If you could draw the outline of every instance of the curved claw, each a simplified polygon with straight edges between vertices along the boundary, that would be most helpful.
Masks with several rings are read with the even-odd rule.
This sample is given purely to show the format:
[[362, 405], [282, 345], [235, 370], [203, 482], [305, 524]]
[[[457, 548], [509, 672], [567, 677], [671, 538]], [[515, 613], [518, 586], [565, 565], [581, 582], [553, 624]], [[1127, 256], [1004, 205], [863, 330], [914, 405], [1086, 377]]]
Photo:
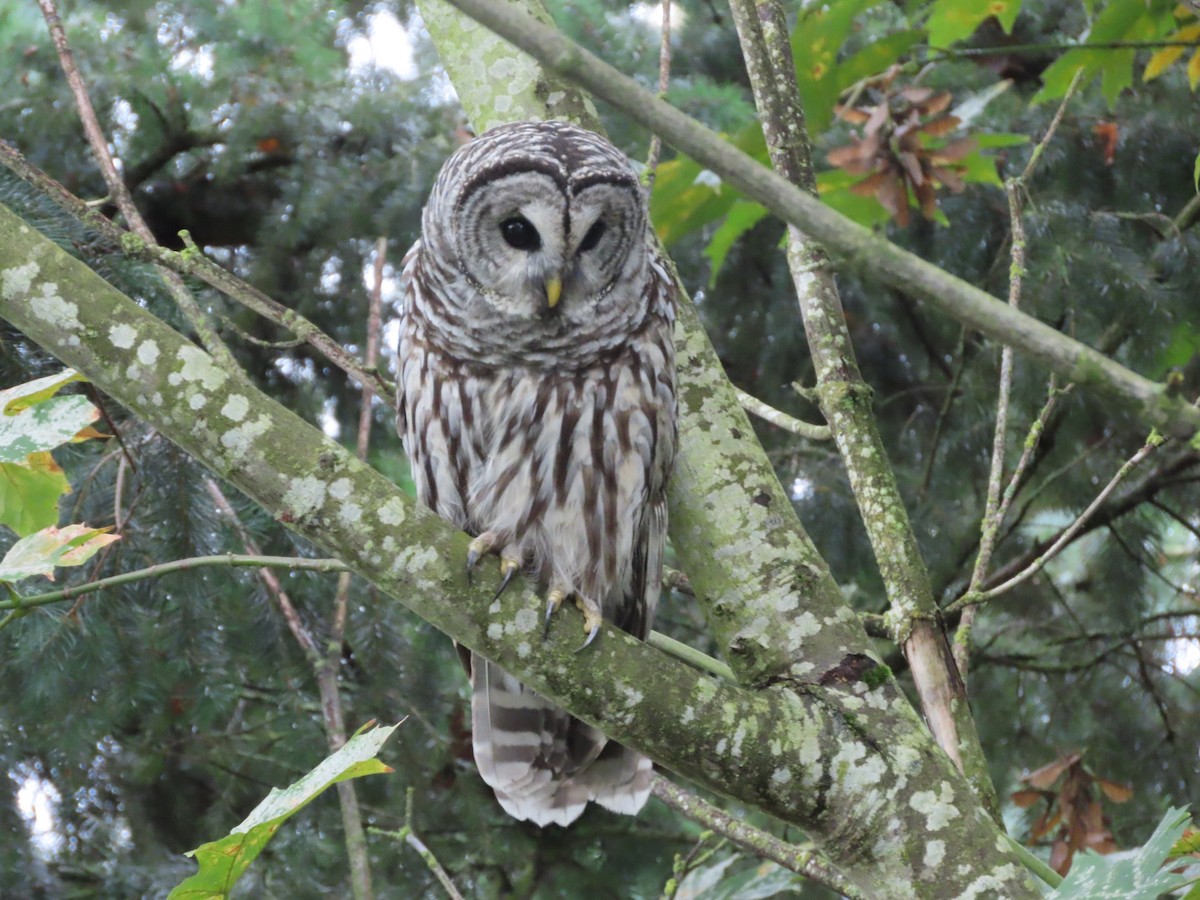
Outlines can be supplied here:
[[472, 583], [473, 570], [477, 565], [482, 556], [490, 552], [497, 542], [497, 536], [495, 532], [485, 531], [470, 542], [466, 561], [466, 575], [468, 584]]
[[586, 599], [581, 596], [577, 596], [576, 603], [584, 615], [584, 628], [589, 632], [585, 642], [574, 652], [580, 652], [589, 646], [594, 640], [600, 631], [603, 620], [600, 608], [592, 601]]
[[554, 613], [561, 605], [566, 596], [566, 592], [558, 588], [552, 588], [547, 596], [547, 600], [543, 632], [543, 641], [548, 638], [551, 620]]
[[502, 581], [493, 598], [493, 603], [500, 597], [512, 581], [517, 572], [520, 570], [520, 565], [517, 561], [510, 559], [501, 559]]
[[587, 648], [592, 643], [599, 632], [601, 627], [601, 623], [598, 620], [591, 628], [586, 639], [581, 646], [576, 649], [576, 653], [580, 652]]

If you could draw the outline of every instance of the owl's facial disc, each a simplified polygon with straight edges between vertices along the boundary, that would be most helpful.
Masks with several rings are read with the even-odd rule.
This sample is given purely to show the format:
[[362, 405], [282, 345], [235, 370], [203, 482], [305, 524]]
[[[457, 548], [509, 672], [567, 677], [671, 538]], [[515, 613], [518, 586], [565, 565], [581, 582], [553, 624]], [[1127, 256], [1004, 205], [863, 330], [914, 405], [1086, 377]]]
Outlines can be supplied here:
[[479, 290], [481, 301], [503, 316], [526, 320], [554, 318], [563, 325], [588, 318], [616, 278], [622, 274], [636, 237], [644, 236], [644, 222], [637, 186], [600, 182], [570, 192], [566, 185], [543, 171], [518, 171], [489, 181], [487, 190], [469, 190], [459, 201], [457, 244], [460, 265]]

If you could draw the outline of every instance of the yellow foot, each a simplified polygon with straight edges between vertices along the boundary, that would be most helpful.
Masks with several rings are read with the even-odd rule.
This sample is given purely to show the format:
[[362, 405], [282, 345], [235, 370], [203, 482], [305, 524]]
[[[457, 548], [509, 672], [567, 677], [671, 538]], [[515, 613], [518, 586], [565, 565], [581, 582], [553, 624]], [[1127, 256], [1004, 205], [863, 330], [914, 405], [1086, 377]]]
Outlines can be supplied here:
[[543, 641], [548, 637], [551, 619], [553, 615], [560, 607], [570, 592], [559, 585], [554, 585], [547, 594], [547, 600], [544, 624]]
[[591, 644], [599, 632], [603, 621], [601, 610], [595, 602], [582, 596], [576, 595], [575, 601], [578, 608], [582, 611], [584, 618], [584, 629], [588, 635], [583, 644], [578, 648], [577, 652], [582, 650]]
[[522, 567], [522, 562], [518, 557], [516, 549], [511, 545], [501, 552], [500, 567], [502, 580], [494, 596], [493, 601], [499, 598]]
[[498, 533], [491, 531], [485, 531], [473, 539], [469, 544], [466, 565], [466, 571], [468, 582], [470, 582], [475, 568], [482, 557], [490, 552], [498, 542]]

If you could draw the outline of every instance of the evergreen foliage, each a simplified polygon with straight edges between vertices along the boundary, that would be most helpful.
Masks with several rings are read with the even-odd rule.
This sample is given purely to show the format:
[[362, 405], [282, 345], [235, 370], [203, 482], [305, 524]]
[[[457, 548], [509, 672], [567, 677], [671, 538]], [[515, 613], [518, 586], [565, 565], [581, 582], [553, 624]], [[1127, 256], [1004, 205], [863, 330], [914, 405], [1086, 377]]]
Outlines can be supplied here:
[[[60, 10], [90, 92], [134, 196], [161, 244], [178, 248], [182, 228], [219, 261], [361, 356], [375, 237], [389, 239], [384, 298], [393, 303], [401, 256], [416, 236], [426, 191], [463, 123], [412, 4], [239, 3], [133, 0]], [[209, 568], [136, 582], [28, 614], [0, 634], [0, 896], [161, 896], [196, 869], [181, 853], [227, 833], [272, 787], [297, 781], [327, 749], [314, 669], [252, 569]], [[1000, 797], [1021, 789], [1020, 775], [1075, 749], [1098, 776], [1133, 788], [1128, 803], [1103, 805], [1117, 846], [1142, 844], [1167, 808], [1200, 800], [1200, 449], [1175, 440], [1149, 458], [1039, 577], [983, 607], [974, 630], [970, 685], [975, 717]], [[1095, 81], [1083, 84], [1029, 185], [1024, 310], [1193, 398], [1200, 386], [1200, 229], [1186, 216], [1200, 136], [1189, 54], [1144, 85], [1091, 49]], [[414, 791], [415, 828], [467, 897], [656, 897], [702, 829], [653, 800], [637, 821], [594, 809], [574, 828], [540, 830], [505, 817], [470, 764], [468, 687], [451, 644], [437, 631], [359, 580], [352, 581], [339, 684], [350, 728], [408, 717], [380, 756], [396, 774], [355, 782], [367, 826], [394, 831], [404, 826], [406, 788]], [[853, 346], [939, 602], [947, 606], [965, 592], [978, 546], [995, 416], [999, 347], [866, 278], [850, 264], [838, 270]], [[901, 63], [905, 80], [952, 93], [954, 106], [1011, 80], [969, 123], [970, 134], [1043, 136], [1065, 87], [1054, 61], [1087, 30], [1092, 4], [1003, 4], [1014, 16], [950, 28], [951, 0], [896, 5], [837, 0], [825, 12], [847, 16], [829, 65], [850, 61], [839, 89]], [[780, 409], [814, 422], [817, 408], [791, 387], [814, 379], [776, 219], [749, 214], [733, 191], [692, 200], [698, 166], [668, 153], [651, 207], [671, 219], [670, 250], [734, 384]], [[54, 451], [74, 490], [60, 502], [61, 522], [118, 527], [122, 539], [54, 584], [75, 584], [173, 559], [243, 551], [243, 539], [214, 505], [203, 468], [102, 395], [95, 398], [120, 440], [72, 444]], [[993, 569], [1012, 575], [1041, 553], [1147, 438], [1137, 419], [1077, 389], [1057, 403], [1001, 532]], [[31, 3], [0, 1], [0, 136], [80, 197], [105, 197], [42, 18]], [[944, 224], [920, 218], [901, 229], [879, 208], [856, 207], [901, 246], [1000, 297], [1008, 291], [1011, 230], [1001, 179], [1020, 174], [1033, 144], [981, 149], [996, 175], [938, 195]], [[307, 345], [192, 278], [187, 282], [251, 379], [286, 406], [353, 446], [360, 389]], [[858, 612], [886, 611], [883, 586], [836, 448], [755, 424], [814, 541]], [[736, 37], [721, 2], [682, 0], [668, 100], [766, 158]], [[289, 820], [243, 879], [244, 896], [317, 897], [348, 893], [340, 810], [330, 794]], [[150, 266], [131, 258], [1, 167], [0, 202], [175, 328], [188, 328]], [[550, 2], [558, 27], [649, 87], [657, 85], [658, 32], [623, 1]], [[378, 897], [441, 896], [427, 865], [405, 844], [371, 834], [369, 856]], [[415, 71], [348, 67], [348, 48], [384, 16], [410, 24]], [[837, 96], [810, 70], [801, 73], [818, 170], [833, 173], [824, 156], [849, 141], [853, 125], [832, 115]], [[279, 571], [281, 583], [320, 648], [330, 631], [336, 576]], [[1017, 355], [1009, 424], [1009, 473], [1048, 393], [1047, 374]], [[1122, 4], [1149, 10], [1108, 40], [1158, 40], [1189, 24], [1172, 3], [1112, 0], [1093, 11], [1106, 24]], [[62, 368], [10, 326], [0, 323], [0, 389]], [[265, 554], [315, 557], [314, 549], [227, 487], [238, 517]], [[412, 491], [389, 408], [376, 400], [369, 463]], [[690, 645], [717, 652], [690, 597], [668, 596], [658, 628]], [[58, 845], [38, 844], [18, 795], [36, 785], [51, 792]], [[648, 135], [601, 105], [612, 139], [636, 160], [647, 158]], [[756, 861], [725, 847], [705, 864], [747, 884]], [[1025, 839], [1045, 808], [1004, 804], [1010, 833]], [[903, 679], [907, 665], [894, 644], [880, 639], [877, 651]], [[1140, 77], [1153, 48], [1116, 51]], [[748, 810], [747, 821], [795, 842], [804, 838]], [[714, 267], [711, 244], [723, 227], [728, 238]], [[800, 12], [795, 39], [820, 10]], [[794, 896], [831, 896], [807, 883]], [[0, 557], [17, 538], [0, 529]]]

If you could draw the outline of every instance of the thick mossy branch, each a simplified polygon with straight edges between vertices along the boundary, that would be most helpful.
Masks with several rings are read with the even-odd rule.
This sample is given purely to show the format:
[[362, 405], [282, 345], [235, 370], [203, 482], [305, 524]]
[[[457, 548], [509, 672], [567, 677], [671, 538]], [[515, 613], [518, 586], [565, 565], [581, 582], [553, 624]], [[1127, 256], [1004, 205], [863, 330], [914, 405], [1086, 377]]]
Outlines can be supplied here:
[[551, 69], [609, 103], [715, 173], [784, 220], [800, 228], [846, 264], [929, 304], [940, 312], [1036, 360], [1065, 380], [1113, 399], [1149, 424], [1172, 436], [1190, 437], [1200, 431], [1200, 411], [1181, 397], [1171, 396], [1165, 387], [1131, 371], [1093, 349], [1012, 308], [983, 291], [904, 250], [841, 215], [766, 167], [564, 36], [528, 14], [523, 3], [488, 0], [448, 0], [457, 7]]

